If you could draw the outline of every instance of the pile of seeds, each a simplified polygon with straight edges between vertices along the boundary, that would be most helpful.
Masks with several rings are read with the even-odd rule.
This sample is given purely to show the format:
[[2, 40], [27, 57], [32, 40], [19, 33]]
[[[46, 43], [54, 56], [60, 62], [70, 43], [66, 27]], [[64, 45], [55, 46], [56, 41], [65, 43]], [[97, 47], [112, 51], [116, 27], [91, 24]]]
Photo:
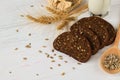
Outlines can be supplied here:
[[71, 26], [70, 31], [71, 32], [65, 32], [61, 34], [54, 40], [53, 45], [55, 49], [68, 55], [81, 62], [86, 62], [90, 59], [91, 55], [93, 55], [97, 53], [99, 49], [103, 48], [105, 46], [112, 44], [114, 41], [116, 36], [116, 32], [111, 24], [104, 20], [104, 19], [97, 17], [86, 17], [81, 19], [77, 22]]
[[114, 54], [109, 54], [111, 55], [107, 55], [104, 59], [104, 60], [103, 64], [106, 69], [111, 70], [115, 70], [120, 68], [120, 57], [119, 56]]

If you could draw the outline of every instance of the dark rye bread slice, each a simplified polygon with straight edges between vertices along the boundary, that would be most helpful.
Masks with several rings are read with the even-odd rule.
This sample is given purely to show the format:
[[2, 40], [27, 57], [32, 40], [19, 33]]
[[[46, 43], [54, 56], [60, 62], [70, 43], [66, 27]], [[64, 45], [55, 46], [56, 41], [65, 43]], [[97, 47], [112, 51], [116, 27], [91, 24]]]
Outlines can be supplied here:
[[76, 34], [82, 35], [87, 38], [90, 43], [91, 49], [92, 51], [91, 52], [93, 55], [96, 54], [99, 49], [100, 45], [100, 44], [99, 40], [97, 36], [94, 32], [87, 28], [82, 27], [78, 22], [74, 24], [73, 24], [70, 29], [73, 34], [78, 35]]
[[71, 54], [71, 45], [73, 38], [70, 32], [65, 32], [61, 34], [54, 40], [53, 45], [54, 48], [59, 51], [69, 55], [71, 56], [70, 52]]
[[87, 38], [90, 43], [92, 51], [93, 56], [95, 54], [96, 54], [100, 47], [100, 43], [98, 38], [96, 34], [94, 32], [87, 28], [88, 29], [80, 27], [79, 26], [79, 30], [80, 34], [81, 34]]
[[110, 44], [114, 42], [112, 41], [114, 41], [116, 36], [116, 32], [113, 26], [105, 20], [99, 17], [89, 17], [93, 19], [91, 20], [96, 24], [102, 26], [103, 26], [107, 29], [109, 36], [108, 43], [107, 41], [106, 45], [110, 45]]
[[71, 42], [72, 53], [71, 56], [75, 59], [79, 61], [84, 63], [85, 62], [86, 62], [90, 59], [91, 55], [91, 47], [89, 41], [83, 36], [78, 34], [76, 35], [73, 34], [74, 38], [75, 36], [75, 40], [72, 44]]
[[105, 25], [101, 26], [93, 22], [93, 18], [89, 17], [85, 18], [81, 18], [83, 19], [79, 20], [79, 24], [83, 27], [85, 28], [89, 28], [91, 30], [97, 35], [100, 42], [100, 49], [104, 47], [107, 43], [109, 39], [109, 35], [107, 29], [103, 26]]
[[74, 35], [70, 32], [65, 32], [63, 33], [56, 38], [53, 43], [53, 47], [57, 50], [66, 54], [81, 62], [85, 62], [88, 61], [91, 56], [91, 48], [89, 42], [84, 36], [81, 35], [77, 36], [79, 35]]

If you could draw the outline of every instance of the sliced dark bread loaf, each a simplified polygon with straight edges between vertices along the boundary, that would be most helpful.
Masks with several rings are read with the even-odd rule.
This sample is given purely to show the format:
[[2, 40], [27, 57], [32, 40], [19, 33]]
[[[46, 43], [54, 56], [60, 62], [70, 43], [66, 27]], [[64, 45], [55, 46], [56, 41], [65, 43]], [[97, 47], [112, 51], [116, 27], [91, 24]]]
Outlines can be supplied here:
[[98, 17], [86, 17], [81, 19], [71, 26], [70, 31], [71, 32], [65, 32], [61, 34], [55, 39], [53, 43], [53, 47], [57, 50], [66, 54], [81, 62], [87, 62], [90, 58], [92, 53], [93, 54], [97, 53], [97, 51], [105, 46], [110, 44], [114, 42], [116, 34], [116, 33], [112, 25], [103, 19], [102, 19]]

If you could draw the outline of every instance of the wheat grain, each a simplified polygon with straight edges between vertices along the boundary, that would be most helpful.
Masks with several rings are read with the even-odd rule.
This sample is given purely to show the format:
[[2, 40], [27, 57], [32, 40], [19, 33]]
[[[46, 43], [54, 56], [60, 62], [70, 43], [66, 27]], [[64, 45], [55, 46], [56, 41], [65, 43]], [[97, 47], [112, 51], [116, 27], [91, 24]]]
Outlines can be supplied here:
[[69, 18], [65, 18], [65, 20], [70, 21], [75, 21], [76, 19], [76, 17], [67, 17]]

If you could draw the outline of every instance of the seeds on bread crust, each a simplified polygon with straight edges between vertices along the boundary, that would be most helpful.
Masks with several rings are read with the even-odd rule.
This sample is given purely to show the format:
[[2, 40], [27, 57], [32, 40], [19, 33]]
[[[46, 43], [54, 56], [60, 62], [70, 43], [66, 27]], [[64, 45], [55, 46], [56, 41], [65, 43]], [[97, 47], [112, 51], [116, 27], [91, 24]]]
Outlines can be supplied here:
[[80, 36], [75, 35], [77, 36], [73, 35], [75, 38], [75, 42], [74, 42], [71, 44], [72, 52], [71, 56], [75, 59], [81, 62], [86, 62], [90, 59], [91, 55], [91, 47], [89, 42], [84, 36], [77, 34]]
[[74, 35], [70, 32], [65, 32], [63, 33], [57, 37], [53, 43], [53, 47], [57, 50], [66, 54], [81, 62], [85, 62], [88, 61], [91, 56], [91, 48], [89, 42], [84, 36], [81, 35], [77, 36], [79, 35]]
[[80, 25], [78, 21], [77, 23], [73, 24], [70, 29], [73, 34], [78, 35], [76, 34], [81, 35], [82, 35], [87, 38], [90, 43], [90, 44], [92, 51], [91, 53], [93, 54], [97, 53], [98, 49], [99, 51], [100, 44], [99, 40], [97, 36], [94, 32], [87, 28], [82, 27], [81, 24]]
[[96, 34], [93, 33], [95, 32], [93, 32], [89, 29], [87, 27], [87, 29], [80, 27], [79, 26], [79, 30], [80, 34], [86, 37], [90, 43], [91, 49], [92, 49], [92, 53], [93, 55], [96, 54], [100, 47], [100, 43], [98, 38]]
[[70, 32], [65, 32], [61, 34], [54, 40], [53, 45], [53, 47], [57, 50], [66, 54], [71, 55], [70, 52], [71, 54], [71, 48], [70, 50], [71, 45], [72, 44], [70, 44], [73, 39], [71, 38], [73, 38]]
[[109, 39], [107, 43], [105, 44], [107, 45], [111, 45], [109, 44], [113, 43], [114, 39], [115, 41], [116, 32], [112, 25], [103, 19], [99, 17], [89, 17], [93, 19], [93, 23], [95, 23], [102, 26], [103, 24], [104, 26], [107, 30], [109, 35]]
[[88, 28], [94, 32], [98, 37], [100, 42], [100, 48], [103, 48], [106, 44], [109, 39], [109, 35], [107, 29], [103, 26], [105, 25], [100, 25], [93, 23], [92, 19], [93, 21], [93, 19], [89, 17], [87, 18], [82, 18], [79, 22], [80, 25], [81, 23], [82, 27]]

